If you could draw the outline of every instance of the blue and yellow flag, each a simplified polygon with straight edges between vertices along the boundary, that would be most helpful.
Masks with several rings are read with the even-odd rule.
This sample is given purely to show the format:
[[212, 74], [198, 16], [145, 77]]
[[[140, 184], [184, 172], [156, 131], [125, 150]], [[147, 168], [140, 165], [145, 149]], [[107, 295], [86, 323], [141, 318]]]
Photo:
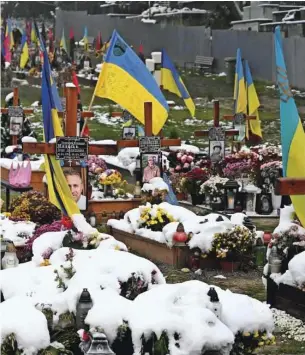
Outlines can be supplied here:
[[258, 109], [260, 105], [259, 99], [255, 88], [251, 73], [249, 66], [248, 61], [245, 61], [245, 69], [246, 85], [247, 93], [248, 111], [248, 115], [251, 115], [256, 116], [256, 119], [247, 121], [247, 124], [246, 137], [249, 138], [249, 127], [251, 132], [251, 133], [262, 138], [261, 123], [259, 118], [259, 114]]
[[22, 36], [21, 45], [21, 49], [20, 64], [20, 68], [22, 68], [23, 69], [26, 65], [29, 59], [29, 53], [27, 39], [26, 33], [24, 32]]
[[[284, 57], [281, 36], [280, 27], [277, 25], [274, 36], [275, 44], [277, 82], [280, 94], [280, 109], [281, 131], [282, 154], [283, 168], [283, 176], [293, 178], [305, 178], [305, 135], [295, 102], [290, 89]], [[305, 195], [294, 195], [290, 196], [296, 213], [302, 225], [305, 226]]]
[[175, 94], [183, 99], [191, 114], [193, 118], [195, 114], [195, 105], [186, 88], [179, 74], [174, 65], [168, 56], [164, 49], [162, 51], [161, 80], [161, 84], [165, 90], [167, 90]]
[[63, 28], [62, 35], [60, 42], [60, 48], [65, 50], [66, 53], [68, 53], [67, 48], [65, 36], [64, 31], [64, 30]]
[[242, 63], [241, 51], [238, 47], [237, 51], [236, 62], [235, 83], [234, 91], [235, 109], [235, 113], [242, 113], [246, 114], [247, 112], [247, 98], [246, 91], [245, 82]]
[[85, 26], [84, 31], [84, 35], [83, 39], [84, 45], [84, 50], [87, 51], [88, 51], [89, 42], [88, 39], [88, 31], [87, 26]]
[[37, 25], [34, 23], [32, 24], [31, 33], [31, 42], [35, 44], [39, 43], [38, 42], [37, 32], [35, 26]]
[[144, 102], [152, 102], [152, 126], [153, 134], [157, 135], [164, 125], [168, 116], [168, 105], [159, 87], [154, 78], [141, 60], [137, 55], [126, 43], [119, 35], [116, 31], [114, 31], [111, 40], [109, 48], [94, 92], [94, 96], [107, 98], [115, 102], [124, 108], [143, 124], [145, 124], [144, 107]]
[[[40, 45], [43, 55], [42, 88], [42, 108], [43, 116], [44, 140], [48, 142], [58, 136], [64, 136], [58, 115], [58, 110], [62, 110], [61, 104], [54, 79], [53, 79], [47, 52], [45, 48], [42, 40], [37, 31], [37, 26], [35, 26], [37, 35], [39, 39]], [[60, 161], [56, 160], [54, 155], [45, 155], [45, 169], [48, 183], [49, 201], [61, 209], [64, 214], [71, 216], [74, 214], [80, 214], [79, 208], [73, 198], [69, 187], [60, 165]]]

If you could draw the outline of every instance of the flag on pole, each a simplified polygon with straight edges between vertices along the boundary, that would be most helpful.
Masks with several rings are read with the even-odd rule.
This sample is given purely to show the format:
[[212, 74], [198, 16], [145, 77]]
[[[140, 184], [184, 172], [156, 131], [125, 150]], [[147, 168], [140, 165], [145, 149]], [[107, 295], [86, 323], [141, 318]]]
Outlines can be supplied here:
[[73, 62], [74, 60], [74, 54], [75, 44], [75, 40], [73, 28], [71, 28], [70, 31], [69, 35], [70, 43], [70, 58], [71, 58]]
[[62, 36], [60, 42], [60, 48], [65, 50], [66, 53], [68, 53], [66, 42], [65, 38], [64, 29], [62, 31]]
[[123, 107], [143, 124], [145, 123], [144, 106], [144, 102], [152, 102], [152, 126], [153, 134], [157, 135], [159, 133], [166, 121], [168, 116], [168, 105], [157, 83], [145, 65], [138, 56], [127, 44], [114, 29], [105, 60], [102, 67], [94, 93], [94, 96], [106, 98], [112, 100]]
[[195, 114], [195, 105], [186, 88], [179, 74], [174, 65], [167, 54], [163, 48], [162, 53], [161, 76], [161, 84], [165, 90], [167, 90], [175, 94], [179, 97], [183, 99], [193, 118]]
[[[305, 135], [294, 99], [290, 89], [284, 57], [280, 28], [278, 25], [275, 30], [274, 38], [275, 44], [276, 69], [277, 75], [277, 82], [280, 94], [280, 110], [281, 132], [282, 153], [283, 171], [283, 177], [300, 178], [305, 178], [305, 166], [304, 162], [305, 152]], [[296, 213], [302, 225], [305, 226], [305, 195], [294, 195], [290, 196]]]
[[[43, 53], [44, 59], [42, 75], [42, 105], [44, 134], [44, 140], [48, 142], [58, 136], [64, 136], [58, 115], [58, 110], [62, 110], [60, 101], [55, 82], [53, 78], [47, 53], [42, 40], [37, 31], [37, 26], [35, 26], [36, 32], [39, 39], [41, 49]], [[79, 208], [74, 200], [60, 165], [60, 161], [56, 160], [54, 155], [45, 155], [45, 169], [48, 183], [49, 201], [62, 210], [63, 214], [71, 216], [74, 214], [80, 214]]]
[[26, 33], [24, 32], [22, 36], [21, 45], [21, 49], [20, 64], [20, 68], [24, 69], [29, 59], [29, 51], [28, 46]]
[[84, 50], [87, 51], [88, 51], [89, 42], [88, 41], [88, 31], [87, 26], [85, 26], [84, 31], [84, 35], [83, 39], [84, 45]]
[[26, 21], [26, 30], [27, 42], [29, 46], [31, 43], [31, 37], [32, 25], [31, 21]]
[[11, 62], [11, 51], [14, 45], [14, 40], [12, 32], [12, 24], [11, 19], [7, 19], [5, 35], [4, 43], [5, 42], [4, 46], [5, 50], [5, 59], [7, 62]]
[[31, 41], [33, 44], [37, 44], [38, 42], [38, 38], [40, 37], [37, 37], [36, 28], [35, 29], [35, 24], [36, 23], [32, 24], [31, 29]]
[[238, 47], [237, 51], [236, 62], [235, 83], [234, 91], [235, 107], [235, 113], [247, 113], [247, 99], [243, 69], [242, 62], [241, 51]]
[[259, 114], [258, 109], [260, 105], [259, 99], [255, 88], [250, 69], [248, 62], [249, 61], [245, 61], [245, 69], [246, 85], [247, 93], [248, 111], [248, 115], [251, 115], [256, 116], [256, 119], [247, 121], [247, 124], [246, 137], [249, 138], [249, 135], [252, 134], [261, 138], [262, 138], [261, 123], [259, 118]]
[[[242, 62], [241, 52], [239, 48], [237, 49], [236, 62], [235, 80], [234, 91], [234, 114], [247, 114], [247, 99], [245, 81]], [[235, 124], [235, 128], [239, 130], [238, 141], [243, 141], [246, 136], [246, 125], [242, 123], [242, 124]]]
[[96, 40], [96, 47], [95, 45], [96, 52], [99, 52], [101, 50], [102, 46], [102, 41], [101, 32], [99, 32], [97, 37]]

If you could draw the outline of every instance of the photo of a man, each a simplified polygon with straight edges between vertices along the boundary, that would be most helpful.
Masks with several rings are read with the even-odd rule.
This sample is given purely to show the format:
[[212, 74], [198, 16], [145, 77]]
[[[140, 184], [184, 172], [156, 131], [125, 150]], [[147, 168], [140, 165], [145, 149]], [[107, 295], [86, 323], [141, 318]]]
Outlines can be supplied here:
[[86, 210], [87, 208], [87, 199], [86, 195], [85, 197], [83, 180], [80, 172], [72, 168], [68, 168], [70, 169], [64, 169], [64, 174], [66, 178], [67, 182], [72, 194], [74, 200], [77, 204], [80, 210]]
[[159, 159], [158, 155], [147, 154], [143, 154], [142, 157], [142, 166], [146, 166], [143, 170], [143, 177], [142, 181], [147, 184], [151, 179], [156, 177], [160, 177], [161, 173], [160, 174], [160, 169], [158, 165], [159, 163]]
[[128, 139], [126, 140], [134, 139], [136, 136], [136, 128], [134, 127], [124, 127], [123, 130], [123, 139]]
[[10, 120], [10, 135], [19, 135], [21, 133], [22, 129], [22, 125], [23, 117], [12, 117]]
[[210, 158], [212, 163], [216, 163], [221, 161], [224, 157], [224, 141], [210, 141]]

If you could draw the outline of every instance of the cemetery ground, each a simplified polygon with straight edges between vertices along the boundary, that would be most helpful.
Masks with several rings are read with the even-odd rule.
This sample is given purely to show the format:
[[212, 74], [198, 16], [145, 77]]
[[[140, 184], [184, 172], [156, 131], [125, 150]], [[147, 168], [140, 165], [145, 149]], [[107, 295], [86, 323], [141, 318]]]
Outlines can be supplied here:
[[[220, 103], [220, 121], [225, 122], [221, 117], [225, 114], [231, 114], [233, 105], [232, 94], [234, 85], [226, 83], [226, 77], [214, 75], [204, 76], [190, 73], [183, 75], [183, 79], [196, 105], [196, 120], [192, 120], [182, 101], [173, 95], [166, 93], [166, 99], [175, 101], [177, 106], [183, 106], [183, 109], [172, 108], [163, 135], [172, 138], [180, 137], [184, 140], [188, 139], [190, 143], [202, 147], [207, 147], [207, 140], [194, 139], [193, 134], [194, 130], [202, 130], [212, 126], [213, 114], [213, 108], [212, 99], [218, 99]], [[177, 283], [197, 279], [212, 285], [216, 285], [224, 289], [229, 289], [233, 292], [245, 294], [261, 301], [266, 301], [266, 294], [261, 277], [262, 273], [258, 271], [227, 273], [215, 271], [203, 270], [201, 275], [191, 272], [186, 272], [164, 264], [156, 263], [166, 278], [167, 283]], [[262, 106], [260, 114], [265, 142], [280, 143], [280, 126], [278, 93], [272, 84], [264, 82], [256, 82], [256, 87]], [[91, 135], [95, 140], [106, 139], [121, 139], [121, 122], [116, 119], [107, 118], [106, 114], [120, 110], [109, 101], [96, 97], [92, 109], [96, 116], [89, 124]], [[305, 344], [291, 339], [281, 330], [276, 328], [274, 333], [277, 344], [260, 348], [256, 353], [262, 355], [284, 355], [305, 354]], [[40, 99], [41, 87], [20, 86], [20, 93], [21, 102], [24, 107], [30, 107], [32, 103]], [[95, 89], [91, 87], [81, 87], [81, 96], [83, 107], [86, 110]], [[305, 123], [305, 93], [299, 95], [295, 92], [295, 98], [301, 119]], [[39, 139], [42, 140], [42, 131], [41, 108], [32, 116], [32, 121], [36, 130], [40, 135]], [[268, 227], [257, 225], [257, 228], [263, 230]], [[226, 278], [214, 278], [220, 274]], [[233, 125], [229, 121], [225, 125]]]

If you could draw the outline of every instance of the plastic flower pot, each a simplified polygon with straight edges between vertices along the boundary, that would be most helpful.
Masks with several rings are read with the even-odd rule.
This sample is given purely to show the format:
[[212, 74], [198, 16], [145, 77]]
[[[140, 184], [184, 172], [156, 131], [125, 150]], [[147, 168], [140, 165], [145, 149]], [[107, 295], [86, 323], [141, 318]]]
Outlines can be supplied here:
[[240, 265], [240, 262], [236, 262], [224, 260], [220, 260], [220, 264], [222, 271], [227, 272], [234, 272], [238, 270]]

